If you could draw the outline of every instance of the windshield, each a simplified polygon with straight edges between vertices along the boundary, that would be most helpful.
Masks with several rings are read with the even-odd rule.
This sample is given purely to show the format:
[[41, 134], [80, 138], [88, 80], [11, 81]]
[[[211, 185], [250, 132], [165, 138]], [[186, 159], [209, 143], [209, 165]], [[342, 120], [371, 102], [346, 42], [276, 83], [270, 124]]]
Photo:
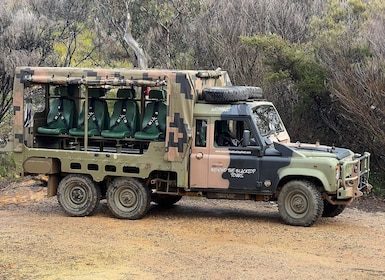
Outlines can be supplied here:
[[270, 105], [263, 105], [253, 108], [253, 120], [256, 125], [258, 128], [262, 136], [268, 136], [272, 134], [279, 133], [284, 131], [284, 127], [278, 113], [274, 107]]

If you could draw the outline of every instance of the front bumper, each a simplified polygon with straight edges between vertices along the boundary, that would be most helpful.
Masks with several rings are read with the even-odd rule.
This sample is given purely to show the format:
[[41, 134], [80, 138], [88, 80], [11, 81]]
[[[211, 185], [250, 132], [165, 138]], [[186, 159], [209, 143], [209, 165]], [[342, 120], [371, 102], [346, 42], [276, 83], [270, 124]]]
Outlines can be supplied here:
[[343, 200], [350, 199], [352, 200], [363, 195], [363, 192], [369, 193], [372, 187], [368, 182], [369, 175], [370, 169], [370, 153], [365, 152], [364, 155], [356, 155], [352, 161], [347, 161], [342, 163], [341, 168], [340, 186], [337, 191], [337, 200]]

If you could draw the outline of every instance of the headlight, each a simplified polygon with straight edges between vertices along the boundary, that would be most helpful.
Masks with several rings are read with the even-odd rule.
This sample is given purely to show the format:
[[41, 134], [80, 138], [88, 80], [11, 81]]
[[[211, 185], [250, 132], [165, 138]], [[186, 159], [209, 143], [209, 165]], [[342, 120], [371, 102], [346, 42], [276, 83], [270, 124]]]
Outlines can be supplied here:
[[336, 168], [336, 180], [339, 180], [340, 178], [340, 167], [338, 166], [336, 166], [335, 170]]

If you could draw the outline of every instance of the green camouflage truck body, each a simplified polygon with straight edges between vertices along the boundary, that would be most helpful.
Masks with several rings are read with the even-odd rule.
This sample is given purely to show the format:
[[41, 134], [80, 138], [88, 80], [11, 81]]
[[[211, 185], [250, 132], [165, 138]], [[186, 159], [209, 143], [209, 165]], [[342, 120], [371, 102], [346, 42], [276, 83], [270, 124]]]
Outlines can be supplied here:
[[[277, 200], [281, 209], [293, 207], [292, 212], [295, 219], [283, 218], [289, 224], [310, 226], [327, 208], [331, 217], [343, 210], [338, 205], [346, 205], [369, 189], [369, 154], [357, 155], [348, 149], [290, 142], [290, 138], [273, 104], [251, 95], [257, 88], [247, 87], [233, 87], [226, 71], [96, 69], [41, 67], [18, 67], [16, 71], [13, 95], [13, 130], [7, 142], [0, 149], [14, 152], [17, 174], [21, 176], [28, 174], [48, 174], [48, 195], [55, 195], [62, 181], [70, 174], [80, 186], [86, 176], [92, 186], [83, 188], [86, 195], [88, 189], [100, 188], [107, 194], [125, 178], [131, 178], [125, 184], [143, 185], [146, 190], [150, 190], [152, 201], [174, 202], [179, 199], [166, 200], [167, 197], [202, 196], [209, 198], [268, 200]], [[58, 87], [65, 87], [74, 91], [73, 100], [78, 112], [83, 108], [85, 116], [91, 116], [88, 92], [93, 88], [101, 88], [113, 93], [108, 97], [102, 97], [112, 103], [118, 100], [115, 91], [124, 88], [135, 90], [139, 93], [132, 101], [137, 103], [140, 111], [140, 121], [144, 121], [147, 105], [151, 102], [146, 95], [146, 89], [160, 89], [166, 92], [165, 103], [167, 107], [164, 137], [152, 140], [137, 139], [133, 136], [117, 139], [107, 139], [101, 136], [89, 136], [85, 133], [83, 139], [66, 133], [54, 136], [38, 134], [38, 127], [46, 125], [53, 98], [59, 98], [52, 93]], [[218, 145], [218, 126], [229, 125], [237, 135], [236, 144], [229, 146]], [[35, 102], [35, 92], [43, 92], [44, 105], [42, 110], [33, 114], [30, 125], [26, 125], [27, 100]], [[308, 188], [315, 202], [313, 218], [305, 219], [299, 209], [306, 206]], [[116, 215], [122, 218], [139, 218], [146, 212], [147, 206], [139, 213], [124, 215], [124, 203]], [[87, 215], [94, 211], [78, 212], [65, 209], [70, 215]], [[84, 124], [85, 132], [89, 125], [88, 119]], [[99, 202], [92, 201], [95, 208]], [[283, 198], [281, 193], [290, 193]], [[146, 197], [144, 204], [149, 204]]]
[[[164, 168], [168, 170], [177, 170], [180, 175], [178, 179], [178, 185], [187, 185], [187, 179], [188, 139], [191, 138], [193, 109], [199, 93], [203, 87], [214, 86], [223, 86], [232, 84], [226, 72], [204, 71], [187, 71], [153, 70], [98, 69], [61, 68], [39, 67], [24, 67], [16, 69], [14, 88], [14, 114], [13, 143], [8, 143], [8, 149], [14, 150], [17, 167], [17, 172], [20, 176], [26, 173], [38, 173], [40, 164], [35, 166], [36, 158], [51, 158], [60, 162], [60, 172], [76, 172], [88, 173], [97, 181], [102, 181], [104, 177], [112, 174], [104, 168], [111, 164], [111, 159], [123, 167], [116, 170], [112, 175], [117, 176], [127, 176], [131, 172], [122, 172], [132, 167], [133, 173], [142, 178], [146, 178], [151, 171]], [[168, 96], [167, 134], [164, 142], [151, 144], [150, 152], [140, 156], [116, 154], [112, 156], [98, 153], [97, 155], [88, 152], [56, 150], [35, 148], [24, 145], [26, 136], [26, 130], [23, 126], [24, 85], [42, 84], [53, 85], [65, 85], [69, 84], [91, 86], [128, 86], [137, 85], [156, 86], [166, 83]], [[88, 162], [96, 162], [100, 167], [95, 170], [87, 169]], [[72, 170], [71, 165], [77, 168]], [[27, 171], [23, 166], [28, 166]], [[213, 74], [214, 78], [210, 78]]]

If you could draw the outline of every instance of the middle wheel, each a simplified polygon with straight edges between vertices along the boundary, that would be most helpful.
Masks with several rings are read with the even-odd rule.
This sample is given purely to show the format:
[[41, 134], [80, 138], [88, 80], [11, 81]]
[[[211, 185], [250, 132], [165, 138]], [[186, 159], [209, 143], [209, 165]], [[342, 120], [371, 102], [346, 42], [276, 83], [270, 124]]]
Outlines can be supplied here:
[[106, 195], [107, 199], [107, 203], [110, 210], [116, 217], [124, 219], [139, 219], [143, 217], [147, 212], [150, 206], [151, 198], [150, 189], [148, 188], [138, 180], [133, 178], [128, 178], [120, 177], [113, 180], [112, 184], [108, 187]]

